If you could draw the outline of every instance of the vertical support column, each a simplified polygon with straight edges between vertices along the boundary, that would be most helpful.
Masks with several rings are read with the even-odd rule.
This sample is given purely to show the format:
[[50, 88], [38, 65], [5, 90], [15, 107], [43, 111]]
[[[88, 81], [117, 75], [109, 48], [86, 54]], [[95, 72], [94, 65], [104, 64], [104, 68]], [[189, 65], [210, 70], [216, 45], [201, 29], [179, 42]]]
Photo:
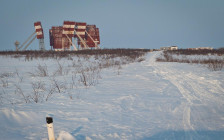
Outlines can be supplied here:
[[[73, 43], [76, 47], [76, 41], [74, 37], [73, 39]], [[79, 50], [78, 46], [77, 45], [76, 49]]]
[[65, 51], [64, 44], [64, 37], [62, 37], [62, 42], [61, 40], [62, 44], [62, 50]]
[[40, 38], [42, 39], [39, 39], [39, 48], [42, 52], [43, 51], [45, 50], [44, 39], [44, 38]]
[[48, 132], [49, 140], [55, 140], [54, 133], [53, 122], [53, 118], [51, 117], [46, 117], [47, 126]]

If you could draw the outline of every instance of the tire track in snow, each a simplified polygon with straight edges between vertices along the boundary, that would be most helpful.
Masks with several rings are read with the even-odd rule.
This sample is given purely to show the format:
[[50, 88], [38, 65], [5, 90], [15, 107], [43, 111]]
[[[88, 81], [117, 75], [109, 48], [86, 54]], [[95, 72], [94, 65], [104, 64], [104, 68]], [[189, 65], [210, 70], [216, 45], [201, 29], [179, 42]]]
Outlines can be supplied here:
[[[172, 83], [179, 91], [187, 102], [184, 103], [179, 107], [183, 109], [183, 121], [182, 119], [184, 130], [187, 131], [194, 131], [194, 128], [191, 123], [191, 105], [192, 105], [194, 100], [199, 100], [200, 102], [200, 99], [193, 95], [191, 93], [185, 86], [185, 80], [187, 80], [182, 77], [183, 74], [178, 71], [179, 70], [171, 69], [169, 66], [155, 62], [156, 57], [161, 53], [158, 52], [154, 53], [149, 61], [149, 65], [147, 66], [153, 66], [155, 70], [155, 72], [163, 77]], [[191, 138], [191, 136], [186, 133], [186, 138]], [[195, 131], [195, 135], [197, 135], [196, 133]], [[185, 79], [184, 80], [184, 81], [181, 80]]]
[[[191, 105], [193, 105], [193, 101], [196, 100], [201, 100], [199, 99], [195, 96], [191, 94], [191, 92], [184, 87], [181, 82], [178, 82], [178, 80], [172, 76], [171, 76], [167, 74], [166, 74], [162, 76], [166, 76], [164, 77], [171, 82], [174, 86], [176, 86], [179, 91], [186, 100], [188, 102], [186, 102], [182, 104], [183, 106], [183, 122], [184, 130], [194, 130], [194, 128], [191, 124]], [[169, 71], [168, 73], [170, 73]]]
[[[191, 73], [190, 75], [188, 74], [183, 77], [189, 81], [188, 83], [194, 91], [194, 93], [202, 99], [204, 100], [203, 103], [207, 103], [206, 102], [211, 100], [217, 102], [215, 103], [219, 103], [224, 104], [223, 98], [217, 97], [219, 96], [223, 97], [224, 95], [219, 95], [211, 94], [211, 91], [218, 93], [224, 93], [224, 88], [221, 87], [221, 86], [214, 82], [209, 81], [211, 80], [203, 79], [202, 80], [199, 78], [201, 77]], [[206, 87], [207, 87], [207, 89], [203, 88]], [[210, 90], [207, 90], [208, 89]]]

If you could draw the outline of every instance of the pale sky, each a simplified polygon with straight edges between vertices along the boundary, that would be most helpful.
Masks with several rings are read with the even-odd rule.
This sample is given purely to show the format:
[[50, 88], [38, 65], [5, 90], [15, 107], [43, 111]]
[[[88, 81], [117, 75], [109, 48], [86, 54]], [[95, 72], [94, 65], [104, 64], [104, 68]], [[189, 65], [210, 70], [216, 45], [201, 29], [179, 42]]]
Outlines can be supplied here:
[[[100, 30], [101, 48], [147, 48], [149, 49], [162, 47], [176, 45], [180, 48], [205, 47], [210, 46], [216, 48], [224, 47], [224, 0], [0, 0], [0, 33], [1, 43], [0, 50], [15, 50], [14, 42], [17, 40], [22, 44], [34, 31], [34, 27], [33, 23], [37, 21], [41, 21], [44, 30], [45, 40], [45, 45], [46, 49], [50, 49], [49, 38], [49, 29], [53, 26], [61, 26], [64, 20], [83, 22], [87, 22], [87, 24], [95, 24]], [[35, 40], [28, 49], [38, 49], [38, 40]]]

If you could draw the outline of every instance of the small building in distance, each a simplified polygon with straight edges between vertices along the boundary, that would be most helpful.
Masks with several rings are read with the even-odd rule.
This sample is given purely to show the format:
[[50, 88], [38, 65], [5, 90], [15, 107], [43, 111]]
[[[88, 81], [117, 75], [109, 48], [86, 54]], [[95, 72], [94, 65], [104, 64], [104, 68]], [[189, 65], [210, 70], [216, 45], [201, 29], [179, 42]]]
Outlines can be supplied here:
[[160, 50], [178, 50], [178, 47], [176, 46], [170, 46], [166, 47], [161, 47]]

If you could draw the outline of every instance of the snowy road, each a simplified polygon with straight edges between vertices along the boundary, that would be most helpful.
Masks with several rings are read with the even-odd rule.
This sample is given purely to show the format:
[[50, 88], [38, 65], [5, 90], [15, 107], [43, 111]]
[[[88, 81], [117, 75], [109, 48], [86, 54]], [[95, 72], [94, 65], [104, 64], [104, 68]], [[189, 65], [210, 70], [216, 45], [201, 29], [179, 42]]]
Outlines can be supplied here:
[[87, 139], [97, 140], [102, 139], [136, 139], [140, 140], [151, 139], [168, 139], [172, 140], [187, 139], [185, 140], [194, 139], [200, 140], [209, 139], [223, 139], [224, 135], [224, 71], [212, 72], [201, 66], [185, 64], [175, 63], [155, 62], [155, 58], [161, 53], [159, 52], [147, 53], [146, 60], [139, 63], [133, 63], [122, 67], [122, 69], [112, 68], [103, 70], [101, 74], [103, 78], [100, 80], [98, 85], [79, 91], [69, 91], [77, 93], [77, 97], [71, 100], [65, 95], [59, 95], [48, 102], [35, 104], [9, 105], [4, 105], [0, 106], [0, 135], [4, 139], [46, 139], [47, 135], [45, 123], [45, 116], [49, 114], [54, 117], [55, 135], [62, 134], [66, 135], [68, 133], [76, 139], [80, 140]]
[[[207, 137], [199, 133], [198, 131], [203, 130], [216, 130], [223, 129], [223, 120], [224, 90], [223, 77], [224, 77], [223, 73], [219, 72], [215, 73], [214, 71], [209, 73], [203, 69], [196, 66], [190, 66], [186, 67], [185, 64], [180, 64], [176, 65], [175, 63], [155, 63], [154, 58], [158, 56], [158, 53], [154, 53], [156, 54], [152, 55], [148, 66], [153, 67], [156, 74], [161, 75], [165, 79], [171, 82], [173, 86], [175, 86], [179, 91], [179, 92], [186, 101], [182, 101], [181, 105], [174, 110], [176, 112], [181, 111], [183, 116], [182, 121], [186, 139], [202, 139]], [[219, 136], [215, 137], [219, 139]], [[192, 133], [187, 133], [190, 131]]]

